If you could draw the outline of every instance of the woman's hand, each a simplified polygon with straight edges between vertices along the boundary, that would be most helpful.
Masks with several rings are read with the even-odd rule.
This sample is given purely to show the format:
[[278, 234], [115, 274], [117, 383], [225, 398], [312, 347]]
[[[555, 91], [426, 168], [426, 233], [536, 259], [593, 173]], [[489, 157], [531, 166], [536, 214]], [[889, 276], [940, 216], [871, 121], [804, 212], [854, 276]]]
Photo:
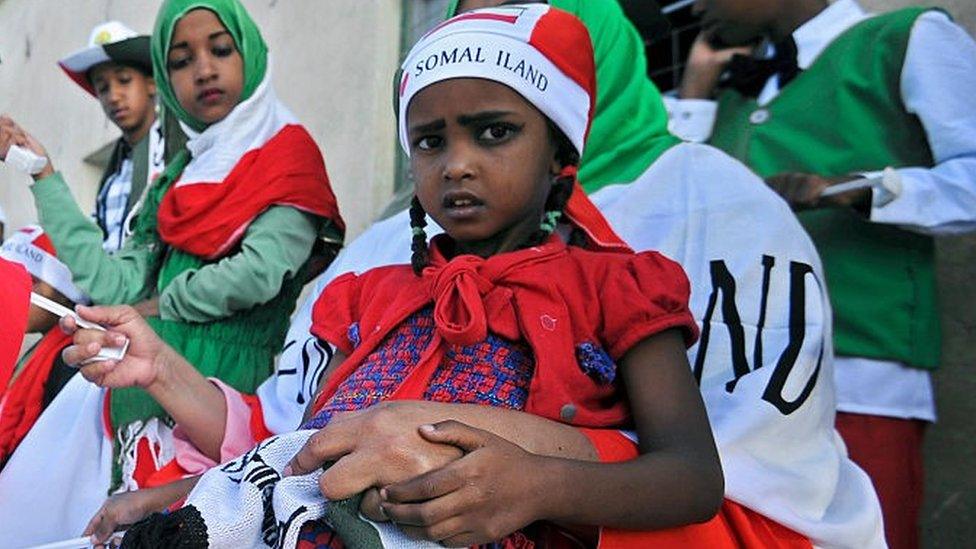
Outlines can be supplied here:
[[137, 490], [113, 495], [109, 497], [88, 523], [82, 535], [91, 536], [93, 544], [107, 544], [114, 533], [145, 518], [154, 512], [161, 510], [165, 505], [157, 509], [156, 498], [151, 490]]
[[54, 173], [54, 169], [45, 149], [36, 139], [20, 127], [13, 119], [6, 115], [0, 115], [0, 160], [5, 160], [10, 147], [15, 144], [49, 160], [41, 172], [32, 176], [36, 180], [46, 177]]
[[464, 457], [439, 469], [380, 490], [381, 512], [410, 535], [456, 547], [464, 547], [496, 541], [542, 517], [542, 503], [546, 496], [546, 475], [540, 473], [547, 459], [527, 452], [518, 446], [488, 432], [454, 421], [448, 421], [433, 425], [420, 426], [419, 432], [429, 443], [453, 445], [465, 452]]
[[[158, 380], [161, 372], [165, 370], [166, 361], [173, 352], [135, 310], [129, 306], [92, 307], [78, 306], [77, 312], [81, 318], [104, 326], [108, 331], [80, 329], [72, 316], [63, 317], [60, 322], [62, 330], [73, 337], [73, 344], [63, 350], [62, 356], [66, 364], [79, 367], [85, 379], [102, 387], [111, 388], [136, 386], [147, 389]], [[126, 337], [129, 341], [129, 348], [121, 361], [110, 360], [81, 365], [86, 360], [95, 357], [103, 347], [118, 347], [124, 345]]]
[[783, 173], [766, 178], [766, 184], [784, 199], [795, 210], [802, 210], [823, 207], [850, 207], [869, 214], [872, 195], [871, 190], [866, 188], [845, 192], [829, 197], [823, 197], [822, 194], [831, 186], [857, 179], [861, 176], [853, 175], [834, 177], [822, 177], [815, 174], [801, 173]]
[[[326, 462], [336, 461], [319, 479], [322, 495], [331, 500], [344, 499], [374, 487], [380, 487], [415, 477], [442, 467], [461, 456], [461, 451], [453, 446], [429, 442], [418, 433], [419, 426], [430, 422], [431, 414], [423, 402], [391, 401], [377, 405], [365, 410], [335, 416], [329, 424], [311, 437], [289, 463], [290, 474], [301, 475], [322, 467]], [[376, 516], [376, 494], [366, 494], [364, 509], [369, 516]]]
[[92, 536], [94, 544], [106, 544], [115, 532], [139, 521], [156, 512], [161, 512], [189, 494], [200, 477], [189, 477], [162, 486], [115, 494], [107, 499], [85, 528], [83, 535]]
[[708, 99], [712, 97], [721, 75], [728, 66], [733, 56], [737, 54], [746, 55], [750, 54], [753, 48], [749, 46], [717, 49], [710, 43], [711, 37], [708, 32], [702, 32], [696, 38], [690, 50], [686, 66], [679, 89], [679, 97], [683, 99]]

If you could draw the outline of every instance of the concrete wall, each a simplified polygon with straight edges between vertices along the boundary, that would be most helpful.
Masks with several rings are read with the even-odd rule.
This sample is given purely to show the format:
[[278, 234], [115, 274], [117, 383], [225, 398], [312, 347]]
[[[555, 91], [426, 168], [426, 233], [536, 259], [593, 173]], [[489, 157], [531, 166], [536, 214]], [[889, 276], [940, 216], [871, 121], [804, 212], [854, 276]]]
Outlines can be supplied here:
[[[943, 326], [943, 366], [935, 375], [939, 420], [927, 433], [925, 453], [926, 465], [926, 494], [922, 522], [923, 546], [935, 548], [971, 546], [976, 536], [976, 475], [972, 472], [976, 459], [976, 406], [976, 348], [972, 343], [976, 338], [976, 287], [972, 282], [976, 275], [976, 236], [941, 238], [938, 243], [938, 269]], [[972, 0], [943, 0], [936, 3], [951, 13], [955, 20], [976, 35], [976, 3]], [[906, 0], [863, 0], [864, 4], [876, 10], [890, 9], [919, 3]]]
[[[280, 98], [306, 125], [325, 154], [328, 170], [352, 236], [361, 232], [384, 205], [392, 192], [396, 141], [390, 95], [392, 75], [399, 61], [401, 0], [243, 0], [261, 28], [272, 52], [274, 81]], [[92, 209], [99, 170], [83, 164], [81, 159], [118, 136], [118, 130], [104, 117], [97, 102], [69, 80], [55, 64], [58, 58], [85, 45], [92, 26], [108, 19], [119, 19], [140, 32], [150, 33], [160, 0], [0, 0], [0, 111], [10, 114], [45, 144], [57, 168], [63, 171], [85, 212]], [[23, 176], [0, 167], [0, 203], [9, 215], [8, 230], [34, 221], [36, 214]]]

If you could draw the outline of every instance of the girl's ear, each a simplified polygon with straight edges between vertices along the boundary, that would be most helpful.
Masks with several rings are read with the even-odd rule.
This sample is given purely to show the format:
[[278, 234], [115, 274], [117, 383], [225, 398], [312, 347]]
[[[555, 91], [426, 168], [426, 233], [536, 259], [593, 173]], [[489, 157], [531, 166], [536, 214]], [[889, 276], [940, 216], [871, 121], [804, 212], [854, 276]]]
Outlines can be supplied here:
[[563, 164], [558, 157], [558, 152], [554, 151], [550, 164], [549, 170], [551, 175], [556, 176], [560, 174], [564, 168]]

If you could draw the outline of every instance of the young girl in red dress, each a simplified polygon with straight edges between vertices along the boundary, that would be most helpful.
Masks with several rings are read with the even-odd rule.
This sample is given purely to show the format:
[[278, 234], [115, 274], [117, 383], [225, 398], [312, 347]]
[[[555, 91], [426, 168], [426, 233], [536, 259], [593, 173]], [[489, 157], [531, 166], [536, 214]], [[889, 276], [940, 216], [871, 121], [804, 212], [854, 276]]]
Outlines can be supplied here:
[[[568, 13], [540, 5], [483, 10], [459, 16], [434, 29], [413, 48], [405, 63], [399, 89], [399, 130], [417, 189], [412, 206], [413, 264], [389, 266], [340, 277], [327, 287], [315, 308], [312, 332], [337, 349], [305, 429], [321, 428], [339, 413], [360, 410], [392, 399], [419, 399], [517, 409], [581, 428], [633, 430], [640, 440], [640, 456], [612, 465], [520, 453], [514, 457], [525, 465], [524, 483], [516, 487], [527, 503], [512, 511], [491, 536], [476, 534], [452, 512], [465, 487], [416, 499], [392, 487], [381, 492], [383, 511], [409, 530], [419, 502], [444, 514], [444, 520], [423, 534], [450, 547], [495, 542], [514, 547], [570, 539], [576, 535], [538, 523], [595, 525], [642, 530], [664, 529], [710, 520], [722, 504], [723, 477], [705, 411], [684, 350], [697, 338], [697, 327], [688, 309], [690, 287], [681, 266], [654, 252], [634, 253], [621, 241], [581, 190], [575, 176], [592, 114], [595, 91], [594, 55], [585, 26]], [[125, 539], [136, 545], [165, 531], [219, 545], [242, 545], [294, 539], [297, 527], [299, 546], [342, 546], [324, 522], [291, 520], [308, 508], [281, 508], [290, 482], [279, 481], [284, 463], [261, 453], [275, 444], [274, 437], [243, 457], [204, 475], [183, 509], [132, 528]], [[264, 505], [248, 506], [243, 489], [258, 478]], [[447, 233], [428, 242], [425, 232], [428, 216]], [[257, 462], [261, 464], [260, 474], [239, 473]], [[227, 495], [226, 488], [241, 485], [241, 497]], [[260, 538], [226, 537], [247, 530]]]
[[[321, 428], [338, 412], [363, 409], [387, 399], [418, 399], [509, 407], [581, 427], [635, 429], [641, 442], [641, 456], [624, 464], [610, 465], [539, 457], [525, 473], [525, 495], [549, 504], [530, 517], [512, 516], [511, 532], [541, 517], [561, 523], [594, 524], [636, 529], [659, 529], [708, 520], [717, 510], [722, 498], [722, 475], [701, 399], [687, 363], [684, 346], [694, 342], [697, 329], [687, 307], [690, 288], [681, 267], [655, 252], [633, 253], [619, 240], [579, 188], [574, 176], [591, 116], [595, 82], [591, 42], [583, 25], [569, 14], [543, 6], [483, 10], [455, 18], [430, 33], [415, 46], [404, 65], [400, 89], [400, 140], [409, 157], [417, 192], [410, 209], [414, 234], [412, 263], [341, 276], [326, 288], [315, 309], [313, 333], [339, 350], [306, 428]], [[437, 539], [453, 546], [490, 541], [471, 537], [447, 519]], [[396, 522], [410, 523], [410, 504], [388, 501], [383, 507]], [[446, 231], [428, 244], [424, 231], [427, 215]], [[447, 505], [453, 494], [440, 494]]]

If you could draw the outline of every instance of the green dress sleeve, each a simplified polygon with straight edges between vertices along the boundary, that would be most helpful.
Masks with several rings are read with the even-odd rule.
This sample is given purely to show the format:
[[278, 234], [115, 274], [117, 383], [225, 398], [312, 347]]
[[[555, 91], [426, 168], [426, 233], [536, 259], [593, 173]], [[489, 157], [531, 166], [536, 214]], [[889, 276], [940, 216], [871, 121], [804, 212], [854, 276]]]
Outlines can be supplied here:
[[278, 295], [285, 280], [296, 275], [309, 258], [321, 222], [314, 216], [286, 206], [275, 206], [260, 215], [247, 229], [238, 253], [202, 267], [185, 271], [172, 280], [160, 294], [159, 307], [161, 319], [200, 323], [231, 316], [235, 313], [268, 302]]
[[151, 292], [161, 253], [161, 246], [134, 246], [127, 242], [125, 246], [112, 255], [102, 249], [102, 232], [89, 216], [84, 214], [78, 206], [60, 173], [55, 173], [38, 181], [31, 187], [38, 213], [39, 222], [51, 240], [61, 261], [66, 264], [72, 273], [74, 283], [87, 293], [95, 304], [113, 304], [132, 303], [148, 298]]

